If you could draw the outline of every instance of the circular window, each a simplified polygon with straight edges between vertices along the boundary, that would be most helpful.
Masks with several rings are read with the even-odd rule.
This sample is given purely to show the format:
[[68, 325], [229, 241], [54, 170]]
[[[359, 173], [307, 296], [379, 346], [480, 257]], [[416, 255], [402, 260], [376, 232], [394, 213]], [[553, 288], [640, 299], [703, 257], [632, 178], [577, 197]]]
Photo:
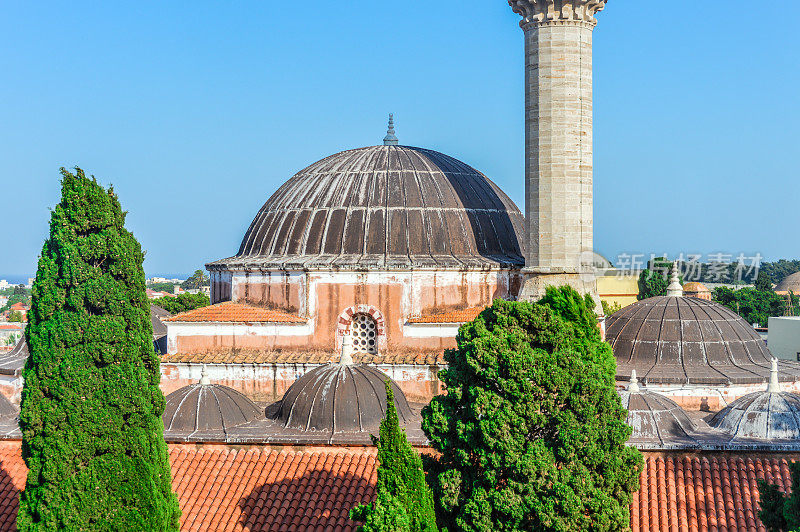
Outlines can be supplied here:
[[370, 315], [363, 313], [358, 313], [353, 316], [351, 324], [351, 332], [353, 343], [353, 347], [356, 352], [366, 352], [372, 354], [377, 354], [378, 339], [377, 330], [377, 322]]

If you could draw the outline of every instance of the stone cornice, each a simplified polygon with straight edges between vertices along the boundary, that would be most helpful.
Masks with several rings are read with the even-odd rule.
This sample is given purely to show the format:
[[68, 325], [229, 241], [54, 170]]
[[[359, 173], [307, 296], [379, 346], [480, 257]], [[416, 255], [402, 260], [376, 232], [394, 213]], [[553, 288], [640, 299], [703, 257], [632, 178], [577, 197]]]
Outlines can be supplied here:
[[599, 12], [605, 7], [607, 0], [507, 0], [514, 12], [523, 17], [520, 24], [523, 28], [531, 24], [542, 24], [572, 22], [596, 25], [595, 14]]

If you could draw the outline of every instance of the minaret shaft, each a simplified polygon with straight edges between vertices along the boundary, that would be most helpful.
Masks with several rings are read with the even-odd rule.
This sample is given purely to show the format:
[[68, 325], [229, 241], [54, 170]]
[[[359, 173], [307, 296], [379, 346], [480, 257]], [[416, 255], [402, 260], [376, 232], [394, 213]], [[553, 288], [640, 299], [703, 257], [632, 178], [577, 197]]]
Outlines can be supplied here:
[[596, 284], [591, 267], [593, 256], [593, 112], [592, 35], [596, 22], [594, 15], [605, 7], [606, 0], [508, 0], [514, 11], [523, 17], [521, 24], [525, 37], [526, 142], [525, 147], [526, 251], [525, 282], [520, 295], [521, 299], [539, 299], [547, 286], [571, 285], [582, 292], [592, 294], [597, 303]]
[[593, 222], [592, 185], [593, 163], [592, 132], [592, 26], [584, 22], [554, 24], [528, 24], [525, 29], [526, 57], [526, 216], [527, 227], [526, 268], [543, 273], [579, 273], [582, 253], [593, 249]]

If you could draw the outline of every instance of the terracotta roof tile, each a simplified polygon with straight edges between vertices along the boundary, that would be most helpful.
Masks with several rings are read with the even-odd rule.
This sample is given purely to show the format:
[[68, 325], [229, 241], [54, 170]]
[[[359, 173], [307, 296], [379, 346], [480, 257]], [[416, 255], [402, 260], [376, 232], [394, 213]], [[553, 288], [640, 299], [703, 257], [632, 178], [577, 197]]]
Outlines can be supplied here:
[[[173, 488], [177, 492], [182, 512], [181, 530], [355, 530], [358, 525], [348, 519], [349, 508], [373, 498], [376, 479], [375, 449], [355, 450], [336, 448], [317, 450], [276, 450], [265, 447], [240, 448], [223, 446], [202, 447], [175, 444], [168, 446], [173, 474]], [[791, 483], [789, 462], [800, 458], [796, 453], [764, 455], [645, 453], [645, 465], [640, 477], [641, 489], [633, 498], [630, 508], [632, 532], [656, 530], [765, 530], [758, 518], [758, 493], [756, 479], [763, 478], [785, 490]], [[23, 488], [27, 472], [22, 461], [19, 441], [0, 442], [0, 530], [14, 530], [19, 491]]]
[[416, 324], [427, 323], [432, 324], [436, 323], [441, 324], [459, 324], [469, 322], [475, 319], [486, 307], [473, 307], [465, 309], [430, 315], [425, 315], [409, 319], [408, 323]]
[[298, 316], [278, 311], [232, 302], [225, 302], [178, 314], [163, 321], [168, 322], [212, 322], [235, 323], [305, 323], [307, 320]]

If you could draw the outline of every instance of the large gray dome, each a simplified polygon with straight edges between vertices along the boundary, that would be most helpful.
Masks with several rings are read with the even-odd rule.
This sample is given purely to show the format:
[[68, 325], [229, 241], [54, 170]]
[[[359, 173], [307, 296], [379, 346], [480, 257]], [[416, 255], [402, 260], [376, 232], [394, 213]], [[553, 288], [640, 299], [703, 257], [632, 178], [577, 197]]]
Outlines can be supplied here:
[[331, 433], [376, 431], [386, 412], [386, 397], [385, 384], [387, 380], [391, 383], [400, 425], [412, 419], [412, 412], [403, 393], [394, 381], [374, 367], [366, 364], [342, 365], [337, 363], [324, 365], [309, 371], [293, 383], [280, 402], [277, 418], [288, 428], [329, 432]]
[[313, 164], [289, 179], [261, 208], [247, 232], [236, 256], [209, 264], [209, 269], [250, 268], [375, 268], [452, 268], [523, 265], [522, 235], [523, 216], [516, 205], [487, 177], [468, 165], [444, 154], [421, 148], [382, 145], [340, 152]]
[[[772, 358], [766, 344], [749, 324], [736, 314], [720, 304], [692, 297], [654, 297], [637, 302], [613, 314], [607, 321], [607, 339], [612, 345], [617, 362], [617, 377], [624, 381], [635, 368], [641, 380], [649, 384], [685, 384], [718, 385], [764, 383], [769, 377]], [[781, 381], [800, 381], [800, 364], [781, 360], [779, 376]]]

